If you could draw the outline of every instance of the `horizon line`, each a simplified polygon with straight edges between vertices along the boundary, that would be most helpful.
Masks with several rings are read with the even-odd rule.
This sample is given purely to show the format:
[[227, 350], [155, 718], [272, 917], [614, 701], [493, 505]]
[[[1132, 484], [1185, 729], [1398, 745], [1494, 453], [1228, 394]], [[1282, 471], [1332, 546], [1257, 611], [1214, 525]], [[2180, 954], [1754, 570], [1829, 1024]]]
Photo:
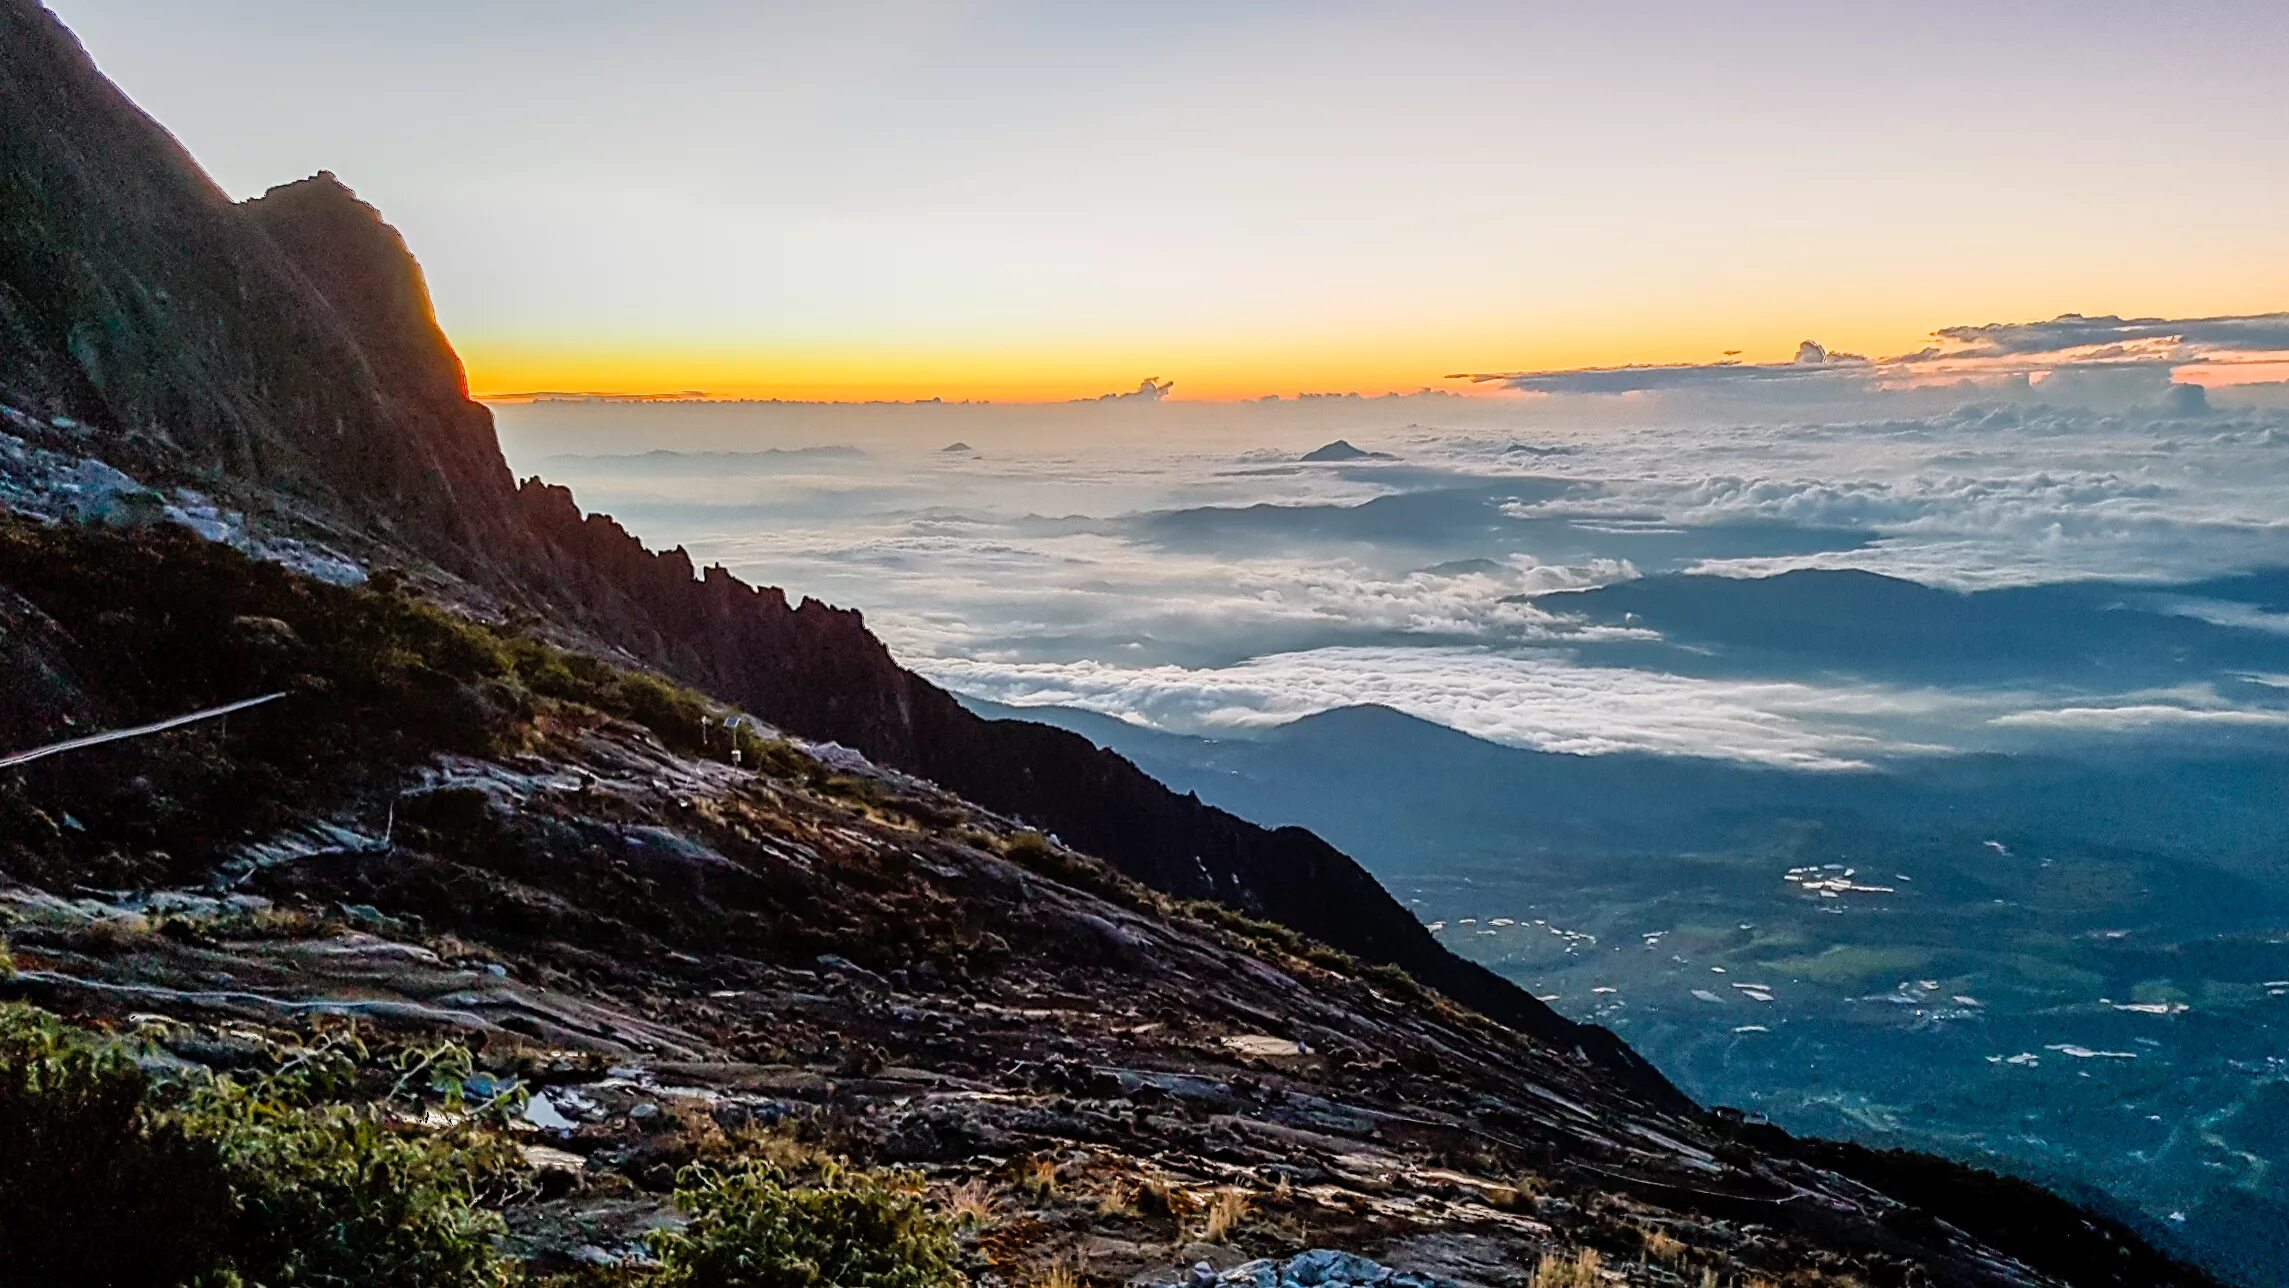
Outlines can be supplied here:
[[1306, 391], [1225, 397], [1168, 395], [1143, 397], [1128, 393], [1062, 398], [1011, 398], [926, 396], [907, 398], [818, 398], [721, 394], [705, 391], [633, 392], [602, 390], [469, 391], [469, 400], [488, 405], [524, 405], [538, 403], [587, 404], [846, 406], [857, 407], [1061, 407], [1112, 404], [1214, 406], [1241, 406], [1293, 402], [1398, 400], [1419, 397], [1478, 400], [1529, 397], [1502, 388], [1447, 389], [1428, 387], [1372, 393], [1357, 391]]

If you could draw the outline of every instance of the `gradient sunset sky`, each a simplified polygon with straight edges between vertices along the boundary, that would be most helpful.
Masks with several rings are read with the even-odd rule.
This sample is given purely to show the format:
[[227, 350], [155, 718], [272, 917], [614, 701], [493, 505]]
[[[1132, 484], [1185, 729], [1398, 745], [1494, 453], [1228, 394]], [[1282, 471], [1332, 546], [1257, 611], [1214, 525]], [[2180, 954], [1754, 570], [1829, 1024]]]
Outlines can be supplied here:
[[237, 195], [330, 168], [397, 223], [425, 263], [439, 310], [480, 392], [598, 390], [805, 398], [1071, 398], [1173, 378], [1180, 398], [1442, 386], [1447, 372], [1718, 359], [1785, 360], [1806, 337], [1861, 354], [1908, 352], [1940, 326], [2103, 312], [2187, 317], [2289, 307], [2289, 25], [2272, 3], [1904, 5], [1349, 3], [612, 3], [458, 0], [51, 0], [108, 72]]

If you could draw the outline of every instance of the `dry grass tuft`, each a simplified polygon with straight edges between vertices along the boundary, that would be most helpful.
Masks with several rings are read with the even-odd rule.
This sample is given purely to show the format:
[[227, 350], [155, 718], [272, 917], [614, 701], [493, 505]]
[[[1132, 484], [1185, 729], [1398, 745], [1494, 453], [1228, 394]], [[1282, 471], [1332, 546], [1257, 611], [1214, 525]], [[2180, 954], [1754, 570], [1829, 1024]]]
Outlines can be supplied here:
[[1525, 1173], [1506, 1185], [1490, 1186], [1483, 1194], [1488, 1205], [1499, 1211], [1533, 1211], [1546, 1191], [1546, 1183], [1539, 1177]]
[[1165, 1177], [1148, 1177], [1138, 1190], [1135, 1202], [1143, 1215], [1181, 1220], [1194, 1207], [1194, 1200]]
[[64, 938], [73, 949], [100, 955], [111, 955], [149, 947], [156, 938], [155, 927], [149, 919], [137, 913], [97, 918], [69, 932]]
[[1023, 1164], [1019, 1179], [1020, 1186], [1029, 1194], [1037, 1198], [1047, 1198], [1055, 1195], [1058, 1188], [1058, 1165], [1054, 1157], [1036, 1156]]
[[1139, 1187], [1133, 1182], [1125, 1180], [1116, 1180], [1098, 1197], [1098, 1211], [1101, 1216], [1109, 1218], [1134, 1217], [1142, 1214], [1139, 1202]]
[[1030, 1280], [1031, 1288], [1083, 1288], [1085, 1280], [1085, 1271], [1078, 1259], [1061, 1258], [1042, 1267]]
[[1566, 1256], [1553, 1252], [1544, 1253], [1535, 1272], [1534, 1288], [1602, 1288], [1602, 1257], [1593, 1249], [1584, 1248]]
[[992, 1224], [995, 1214], [995, 1200], [988, 1182], [983, 1178], [972, 1178], [952, 1188], [948, 1196], [947, 1211], [956, 1225], [977, 1228]]
[[1245, 1192], [1237, 1190], [1222, 1190], [1207, 1205], [1203, 1238], [1209, 1243], [1223, 1243], [1249, 1212], [1250, 1196]]
[[1663, 1231], [1651, 1229], [1640, 1230], [1642, 1251], [1644, 1258], [1651, 1261], [1674, 1263], [1682, 1259], [1688, 1252], [1687, 1244]]

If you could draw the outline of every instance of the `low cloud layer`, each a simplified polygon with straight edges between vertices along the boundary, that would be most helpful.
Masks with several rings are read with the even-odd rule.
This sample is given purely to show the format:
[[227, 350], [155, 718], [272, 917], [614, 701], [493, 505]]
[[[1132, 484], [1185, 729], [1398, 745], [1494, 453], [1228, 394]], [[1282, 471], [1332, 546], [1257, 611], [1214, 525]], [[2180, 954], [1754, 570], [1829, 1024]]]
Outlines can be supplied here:
[[[725, 426], [748, 425], [742, 455], [534, 461], [647, 536], [760, 581], [861, 608], [901, 659], [955, 687], [1013, 703], [1064, 702], [1173, 729], [1238, 729], [1350, 703], [1377, 702], [1483, 736], [1547, 750], [1714, 755], [1763, 765], [1836, 768], [1927, 748], [2069, 745], [2103, 728], [2131, 737], [2251, 737], [2275, 726], [2289, 694], [2244, 677], [2289, 674], [2289, 639], [2273, 600], [2194, 584], [2243, 569], [2289, 567], [2289, 410], [2221, 407], [2190, 415], [2164, 405], [2107, 412], [2004, 399], [1909, 415], [1882, 401], [1855, 417], [1632, 424], [1554, 417], [1543, 401], [1456, 405], [1457, 424], [1422, 424], [1420, 407], [1392, 404], [1364, 423], [1355, 408], [1237, 407], [1200, 433], [1166, 439], [1140, 431], [1137, 416], [1202, 427], [1197, 408], [1124, 402], [1067, 409], [1054, 440], [1002, 437], [985, 409], [897, 410], [901, 434], [835, 438], [837, 420], [678, 407], [617, 409], [622, 438], [679, 448], [676, 426], [711, 425], [696, 447], [725, 450]], [[1895, 673], [1886, 685], [1840, 675], [1837, 664], [1761, 665], [1619, 616], [1593, 623], [1548, 593], [1692, 572], [1749, 578], [1805, 568], [1862, 569], [1961, 591], [2065, 581], [2154, 584], [2123, 596], [2123, 610], [2193, 619], [2261, 646], [2188, 655], [2183, 677], [2140, 675], [2137, 684], [2210, 684], [2213, 700], [2099, 691], [2087, 667], [2072, 682], [2014, 666], [2009, 695]], [[2098, 319], [2050, 335], [1983, 333], [1950, 341], [1999, 351], [2088, 339]], [[1338, 436], [1398, 459], [1304, 466], [1296, 455]], [[522, 408], [585, 426], [597, 408]], [[1802, 366], [1825, 369], [1859, 360], [1807, 350]], [[955, 437], [981, 445], [975, 456], [937, 451]]]
[[1128, 668], [1100, 662], [1011, 664], [945, 658], [921, 664], [926, 674], [958, 690], [1015, 706], [1060, 705], [1110, 714], [1171, 731], [1214, 734], [1272, 725], [1336, 707], [1383, 705], [1493, 741], [1553, 752], [1594, 755], [1622, 751], [1715, 756], [1795, 769], [1860, 769], [1871, 755], [1933, 750], [1883, 739], [1846, 724], [1844, 719], [1949, 705], [1948, 698], [1869, 687], [1693, 680], [1643, 671], [1577, 665], [1561, 656], [1433, 648], [1337, 648], [1278, 655], [1214, 670], [1174, 667]]
[[2078, 706], [2012, 712], [1990, 720], [1995, 727], [2103, 733], [2120, 733], [2170, 727], [2289, 728], [2289, 712], [2222, 708], [2198, 708], [2171, 704], [2143, 703], [2117, 706]]

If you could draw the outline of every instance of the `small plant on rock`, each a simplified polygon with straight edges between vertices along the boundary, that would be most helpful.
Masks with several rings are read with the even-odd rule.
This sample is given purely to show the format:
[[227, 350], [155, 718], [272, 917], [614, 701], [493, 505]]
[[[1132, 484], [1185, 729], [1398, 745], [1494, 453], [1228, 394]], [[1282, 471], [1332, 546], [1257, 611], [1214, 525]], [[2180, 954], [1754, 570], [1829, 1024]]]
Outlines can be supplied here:
[[1688, 1250], [1682, 1241], [1661, 1230], [1647, 1228], [1640, 1232], [1643, 1256], [1646, 1260], [1673, 1263], [1684, 1258]]
[[1250, 1207], [1249, 1194], [1238, 1190], [1222, 1190], [1207, 1205], [1203, 1237], [1209, 1243], [1223, 1243], [1246, 1216]]
[[1602, 1259], [1594, 1249], [1582, 1248], [1570, 1254], [1545, 1252], [1537, 1265], [1533, 1288], [1603, 1288]]
[[956, 1225], [969, 1228], [981, 1228], [991, 1224], [995, 1215], [995, 1200], [989, 1183], [982, 1177], [973, 1177], [952, 1188], [948, 1198], [947, 1211]]
[[956, 1288], [962, 1282], [955, 1268], [956, 1248], [948, 1228], [922, 1205], [914, 1184], [903, 1177], [828, 1167], [815, 1184], [796, 1184], [770, 1164], [750, 1161], [723, 1168], [692, 1166], [680, 1175], [675, 1204], [689, 1217], [683, 1230], [655, 1233], [652, 1241], [661, 1266], [657, 1282], [662, 1288]]
[[1038, 1199], [1048, 1199], [1056, 1194], [1058, 1186], [1058, 1165], [1054, 1157], [1040, 1156], [1029, 1159], [1023, 1166], [1020, 1176], [1020, 1185], [1029, 1194]]

